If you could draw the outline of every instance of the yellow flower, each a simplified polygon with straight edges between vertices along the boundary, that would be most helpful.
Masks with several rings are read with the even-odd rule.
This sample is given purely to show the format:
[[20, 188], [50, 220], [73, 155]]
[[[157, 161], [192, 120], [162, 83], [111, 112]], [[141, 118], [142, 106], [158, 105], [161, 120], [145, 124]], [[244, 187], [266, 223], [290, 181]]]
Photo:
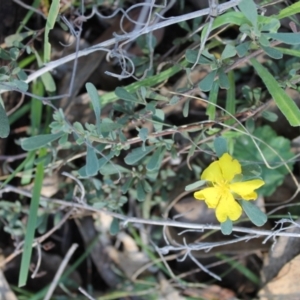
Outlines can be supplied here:
[[201, 179], [209, 182], [209, 187], [203, 189], [194, 193], [194, 197], [198, 200], [205, 200], [208, 207], [216, 209], [216, 216], [219, 222], [225, 222], [228, 218], [233, 221], [239, 219], [242, 213], [242, 208], [239, 203], [235, 200], [234, 196], [246, 200], [254, 200], [257, 198], [257, 194], [254, 190], [264, 185], [264, 180], [257, 179], [241, 182], [231, 182], [236, 175], [241, 174], [242, 170], [240, 163], [235, 159], [233, 159], [228, 153], [224, 153], [219, 160], [212, 163], [202, 173]]

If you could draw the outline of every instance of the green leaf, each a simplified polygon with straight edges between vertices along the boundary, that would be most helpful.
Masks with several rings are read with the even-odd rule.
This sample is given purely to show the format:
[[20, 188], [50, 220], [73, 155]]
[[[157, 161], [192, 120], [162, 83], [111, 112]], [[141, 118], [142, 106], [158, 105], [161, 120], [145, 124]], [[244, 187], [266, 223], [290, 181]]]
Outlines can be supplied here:
[[150, 193], [152, 191], [152, 187], [151, 186], [148, 182], [147, 180], [142, 180], [141, 183], [142, 181], [143, 188], [146, 193]]
[[257, 21], [258, 17], [256, 5], [253, 0], [243, 0], [239, 2], [238, 6], [241, 11], [252, 24], [255, 27], [257, 27]]
[[88, 177], [96, 175], [99, 169], [99, 165], [97, 156], [96, 152], [94, 148], [90, 146], [87, 146], [86, 166], [86, 174]]
[[225, 138], [221, 137], [216, 137], [214, 140], [214, 148], [216, 153], [219, 159], [223, 154], [224, 154], [228, 152], [227, 146], [227, 142]]
[[152, 117], [153, 123], [153, 125], [156, 131], [161, 131], [163, 127], [164, 123], [165, 115], [164, 111], [161, 109], [155, 109], [155, 111]]
[[188, 116], [189, 110], [190, 99], [189, 99], [184, 103], [183, 112], [183, 116], [186, 117]]
[[258, 41], [262, 47], [270, 47], [270, 42], [266, 35], [264, 34], [263, 34], [259, 37]]
[[50, 61], [51, 49], [51, 45], [49, 42], [49, 36], [50, 30], [52, 30], [53, 29], [59, 12], [60, 6], [60, 0], [53, 0], [50, 7], [48, 17], [47, 15], [47, 20], [45, 28], [44, 37], [44, 62], [48, 62]]
[[23, 139], [22, 141], [21, 139], [21, 146], [23, 150], [28, 151], [35, 150], [41, 148], [54, 141], [58, 139], [65, 134], [63, 133], [65, 132], [59, 132], [55, 134], [50, 134], [40, 135]]
[[[276, 168], [270, 169], [264, 165], [262, 158], [250, 137], [245, 135], [240, 136], [236, 140], [233, 155], [234, 157], [238, 157], [240, 161], [245, 161], [252, 162], [253, 166], [258, 164], [261, 168], [261, 178], [265, 181], [265, 185], [258, 189], [259, 193], [265, 196], [270, 196], [276, 189], [279, 186], [283, 183], [285, 177], [289, 172], [283, 164], [282, 166], [282, 161], [278, 155], [280, 155], [284, 161], [288, 161], [294, 156], [291, 150], [290, 141], [282, 136], [278, 136], [274, 130], [269, 126], [267, 125], [256, 128], [253, 135], [266, 143], [267, 144], [260, 143], [258, 140], [257, 142], [265, 158], [271, 166]], [[292, 163], [288, 163], [288, 167], [292, 168]]]
[[[226, 105], [225, 107], [226, 111], [232, 115], [235, 115], [236, 111], [236, 92], [235, 81], [236, 83], [234, 71], [229, 71], [227, 76], [228, 76], [229, 83], [229, 87], [226, 94]], [[225, 120], [225, 124], [229, 125], [233, 125], [235, 121], [235, 120], [231, 118], [227, 120]]]
[[[213, 23], [213, 25], [211, 29], [211, 31], [227, 24], [236, 25], [240, 26], [243, 24], [248, 22], [244, 14], [240, 12], [238, 12], [234, 11], [236, 12], [231, 12], [225, 13], [216, 17]], [[203, 29], [201, 35], [201, 40], [202, 42], [207, 33], [208, 27], [209, 29], [209, 24], [207, 24]]]
[[139, 135], [138, 135], [142, 141], [143, 143], [143, 148], [145, 151], [145, 143], [147, 139], [148, 135], [148, 128], [141, 128], [139, 132]]
[[206, 182], [206, 180], [200, 180], [195, 182], [191, 184], [190, 184], [185, 187], [185, 191], [190, 191], [195, 190], [199, 188], [205, 184]]
[[217, 102], [219, 89], [219, 85], [217, 81], [216, 80], [213, 84], [212, 88], [209, 94], [209, 102], [208, 106], [206, 110], [206, 115], [207, 115], [209, 120], [215, 120], [216, 111], [216, 107], [215, 105]]
[[113, 220], [110, 225], [110, 234], [113, 236], [117, 234], [118, 234], [119, 230], [120, 232], [119, 220], [117, 218], [113, 218]]
[[210, 91], [212, 88], [214, 81], [215, 75], [216, 77], [217, 70], [213, 70], [205, 76], [200, 82], [199, 84], [199, 88], [203, 91]]
[[294, 15], [298, 13], [300, 13], [300, 3], [299, 1], [285, 8], [280, 10], [279, 14], [276, 16], [278, 20], [279, 19], [280, 19], [288, 17]]
[[278, 115], [276, 113], [269, 111], [263, 111], [261, 115], [262, 117], [270, 122], [276, 122], [278, 118]]
[[274, 78], [270, 72], [259, 63], [255, 58], [250, 59], [253, 66], [260, 77], [266, 86], [269, 92], [272, 96], [274, 100], [278, 107], [285, 116], [289, 122], [291, 126], [300, 126], [300, 113], [299, 109], [295, 103], [285, 92], [279, 85], [278, 81]]
[[11, 48], [9, 51], [10, 55], [12, 60], [17, 60], [19, 56], [20, 50], [17, 48]]
[[276, 40], [280, 41], [286, 44], [292, 45], [296, 45], [300, 44], [300, 34], [298, 33], [264, 33], [264, 35], [273, 39]]
[[135, 178], [132, 177], [128, 178], [121, 188], [121, 190], [123, 194], [127, 193], [130, 187], [132, 186], [134, 179]]
[[88, 82], [85, 86], [91, 100], [93, 107], [96, 119], [96, 126], [99, 132], [98, 133], [99, 135], [101, 131], [99, 127], [99, 126], [101, 122], [101, 111], [100, 100], [97, 89], [96, 88], [93, 84]]
[[[190, 159], [194, 154], [195, 151], [197, 147], [197, 145], [200, 140], [203, 136], [203, 133], [201, 132], [193, 138], [193, 143], [191, 145], [190, 149], [188, 153], [187, 160], [188, 167], [191, 169], [190, 164]], [[177, 158], [177, 153], [173, 147], [172, 150], [173, 152], [174, 150], [174, 157]]]
[[[174, 66], [167, 69], [167, 70], [163, 71], [158, 74], [151, 76], [148, 77], [143, 80], [138, 81], [126, 86], [126, 90], [128, 93], [132, 93], [136, 91], [142, 87], [156, 86], [160, 83], [164, 81], [169, 79], [170, 77], [179, 72], [182, 71], [183, 68], [187, 67], [189, 63], [185, 60], [178, 64], [174, 65]], [[102, 107], [107, 104], [115, 101], [121, 98], [116, 95], [116, 92], [110, 92], [101, 96], [101, 101]], [[129, 101], [132, 102], [136, 102], [134, 101]]]
[[300, 51], [296, 49], [291, 49], [279, 47], [275, 47], [274, 49], [276, 49], [283, 53], [284, 54], [297, 57], [300, 57]]
[[[41, 75], [41, 79], [43, 83], [46, 90], [51, 93], [56, 91], [56, 86], [54, 80], [52, 76], [49, 72], [47, 72]], [[40, 56], [38, 51], [34, 50], [32, 51], [34, 52], [37, 62], [38, 62], [38, 66], [41, 67], [43, 66], [43, 62]]]
[[[22, 255], [18, 286], [21, 287], [25, 285], [27, 281], [29, 267], [30, 267], [32, 248], [36, 227], [37, 218], [39, 203], [43, 181], [44, 175], [44, 166], [43, 161], [37, 165], [37, 171], [36, 171], [32, 195], [29, 212], [29, 216], [26, 228], [26, 233], [24, 246], [24, 250]], [[46, 149], [40, 149], [40, 157], [43, 157], [47, 153]]]
[[246, 165], [242, 165], [242, 169], [243, 181], [246, 181], [252, 179], [261, 177], [260, 176], [262, 171], [261, 167], [257, 164], [248, 164]]
[[6, 91], [10, 91], [17, 90], [17, 89], [21, 91], [26, 92], [28, 89], [28, 84], [26, 82], [15, 79], [12, 79], [11, 81], [3, 83], [0, 83], [0, 89], [2, 89]]
[[139, 180], [136, 187], [137, 191], [137, 200], [142, 201], [144, 201], [146, 196], [146, 194], [144, 190], [142, 182]]
[[221, 58], [222, 60], [233, 57], [235, 56], [237, 52], [234, 46], [230, 44], [227, 44], [224, 49], [221, 55]]
[[223, 68], [219, 69], [218, 73], [219, 77], [218, 82], [220, 87], [224, 89], [229, 89], [230, 85], [228, 77], [225, 73], [223, 69], [221, 69]]
[[[10, 62], [11, 58], [9, 52], [5, 51], [4, 49], [0, 48], [0, 58], [5, 60], [9, 60]], [[3, 68], [2, 66], [1, 68]]]
[[197, 57], [198, 59], [197, 64], [200, 64], [207, 65], [212, 63], [212, 61], [205, 57], [206, 56], [200, 55], [199, 59], [198, 56], [199, 52], [200, 51], [188, 49], [186, 52], [185, 57], [186, 55], [186, 60], [191, 63], [196, 63]]
[[125, 163], [129, 165], [133, 165], [140, 161], [142, 159], [148, 154], [155, 149], [155, 146], [148, 146], [143, 149], [142, 147], [141, 147], [133, 149], [124, 159]]
[[145, 88], [144, 86], [146, 92], [144, 97], [142, 98], [154, 99], [152, 100], [161, 101], [167, 101], [167, 102], [169, 101], [168, 97], [162, 95], [153, 91], [149, 88]]
[[260, 32], [277, 32], [280, 27], [280, 25], [281, 25], [279, 20], [275, 18], [271, 17], [269, 17], [270, 19], [271, 20], [267, 23], [263, 23], [263, 25], [260, 30], [262, 31]]
[[158, 147], [151, 157], [146, 167], [149, 172], [159, 169], [166, 150], [166, 148], [164, 147]]
[[6, 138], [9, 134], [10, 130], [9, 121], [4, 108], [0, 102], [0, 137], [2, 138]]
[[228, 219], [224, 222], [220, 223], [221, 227], [221, 230], [224, 235], [230, 235], [232, 232], [233, 225], [231, 220], [227, 218]]
[[246, 41], [248, 42], [244, 42], [237, 46], [236, 45], [236, 50], [239, 57], [243, 57], [248, 53], [251, 43], [250, 41]]
[[98, 129], [99, 129], [101, 133], [108, 133], [121, 128], [124, 126], [120, 124], [112, 121], [109, 119], [104, 119], [102, 123], [100, 125], [99, 123]]
[[277, 59], [281, 59], [283, 56], [282, 52], [281, 52], [278, 50], [272, 47], [268, 47], [262, 46], [262, 48], [265, 52], [266, 54], [272, 58]]
[[115, 93], [119, 98], [123, 100], [132, 102], [146, 104], [140, 100], [135, 96], [130, 93], [125, 89], [121, 87], [117, 87], [115, 90]]
[[33, 35], [34, 31], [25, 31], [27, 32], [13, 34], [6, 37], [5, 40], [6, 47], [8, 47], [8, 48], [13, 46], [15, 42], [20, 42], [24, 40], [25, 38], [30, 36]]
[[265, 224], [267, 221], [267, 215], [260, 210], [257, 206], [250, 201], [240, 200], [239, 201], [239, 202], [241, 205], [246, 214], [251, 221], [251, 222], [257, 226], [261, 226]]
[[111, 163], [107, 163], [101, 167], [100, 168], [100, 173], [103, 175], [111, 175], [121, 173], [129, 173], [130, 171], [130, 170], [123, 167], [119, 165], [114, 164], [110, 162]]

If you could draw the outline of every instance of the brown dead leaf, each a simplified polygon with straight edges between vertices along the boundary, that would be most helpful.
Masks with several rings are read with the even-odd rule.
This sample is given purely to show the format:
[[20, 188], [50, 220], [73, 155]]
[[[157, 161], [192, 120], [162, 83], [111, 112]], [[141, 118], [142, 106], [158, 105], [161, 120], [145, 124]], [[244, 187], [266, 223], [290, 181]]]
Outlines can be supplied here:
[[300, 277], [300, 255], [298, 255], [281, 269], [275, 279], [270, 282], [259, 292], [260, 300], [270, 300], [268, 299], [277, 300], [281, 299], [288, 300], [296, 300], [300, 299], [299, 279]]
[[[262, 278], [265, 283], [267, 283], [274, 278], [283, 267], [284, 266], [295, 257], [300, 254], [300, 242], [299, 238], [285, 237], [280, 237], [277, 242], [274, 248], [271, 249], [269, 253], [266, 257], [264, 261], [264, 266], [262, 270]], [[300, 233], [300, 228], [296, 228], [287, 232]], [[298, 218], [297, 223], [300, 223], [300, 221]]]
[[150, 261], [146, 254], [140, 251], [139, 250], [134, 240], [128, 235], [122, 232], [117, 235], [119, 240], [123, 245], [123, 251], [119, 251], [113, 246], [108, 247], [107, 252], [110, 258], [126, 275], [129, 279], [141, 268]]
[[164, 274], [159, 273], [158, 278], [160, 286], [161, 299], [170, 300], [184, 300], [185, 298], [180, 296], [180, 295], [179, 291], [174, 288], [170, 283], [163, 275]]
[[197, 296], [199, 299], [212, 300], [220, 299], [225, 300], [234, 299], [235, 295], [235, 294], [232, 290], [225, 288], [223, 288], [217, 285], [210, 285], [203, 289], [197, 289], [189, 288], [185, 290], [184, 291], [184, 295], [196, 298]]

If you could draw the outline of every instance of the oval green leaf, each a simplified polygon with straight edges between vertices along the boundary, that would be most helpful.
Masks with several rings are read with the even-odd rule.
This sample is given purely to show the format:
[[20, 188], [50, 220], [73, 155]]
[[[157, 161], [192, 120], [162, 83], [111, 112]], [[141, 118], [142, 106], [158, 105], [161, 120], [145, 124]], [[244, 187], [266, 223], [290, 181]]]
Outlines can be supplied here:
[[227, 218], [227, 220], [226, 221], [221, 223], [221, 230], [224, 235], [228, 235], [232, 233], [232, 231], [233, 225], [231, 220]]
[[23, 150], [28, 151], [35, 150], [43, 147], [59, 138], [64, 135], [64, 132], [60, 132], [55, 134], [50, 134], [40, 135], [23, 139], [21, 142], [21, 146]]
[[124, 158], [125, 163], [129, 165], [132, 165], [138, 162], [139, 161], [152, 151], [155, 147], [156, 146], [148, 146], [143, 149], [143, 147], [140, 147], [133, 150]]
[[88, 177], [93, 176], [97, 174], [99, 168], [99, 164], [96, 152], [94, 148], [90, 146], [87, 146], [86, 166], [86, 174]]
[[256, 226], [260, 226], [264, 225], [267, 221], [267, 215], [262, 212], [256, 205], [249, 201], [241, 200], [239, 202], [241, 205], [247, 216], [248, 216], [252, 223], [256, 225]]
[[0, 103], [0, 137], [2, 138], [6, 138], [9, 134], [10, 128], [8, 118], [4, 109], [2, 105]]

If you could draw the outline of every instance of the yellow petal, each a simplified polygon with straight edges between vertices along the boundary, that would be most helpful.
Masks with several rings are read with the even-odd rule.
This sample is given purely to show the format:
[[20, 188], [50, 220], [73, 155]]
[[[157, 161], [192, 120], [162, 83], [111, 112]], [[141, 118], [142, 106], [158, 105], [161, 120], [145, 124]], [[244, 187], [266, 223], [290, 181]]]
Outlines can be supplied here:
[[242, 209], [241, 207], [229, 192], [223, 195], [216, 209], [216, 216], [219, 222], [225, 222], [228, 218], [233, 221], [235, 221], [240, 218], [240, 217], [242, 213]]
[[238, 160], [232, 158], [232, 156], [227, 153], [224, 153], [219, 160], [219, 163], [221, 171], [225, 180], [229, 182], [233, 179], [235, 175], [240, 174], [242, 171], [240, 163], [239, 164]]
[[220, 168], [219, 161], [212, 162], [203, 172], [200, 179], [205, 180], [212, 182], [219, 182], [223, 181], [223, 175]]
[[257, 198], [257, 194], [253, 191], [258, 188], [265, 184], [264, 180], [256, 179], [254, 180], [253, 180], [242, 182], [231, 183], [229, 186], [230, 190], [235, 193], [242, 197], [245, 200], [252, 200]]
[[194, 197], [198, 200], [205, 200], [206, 203], [209, 208], [216, 208], [220, 200], [221, 196], [221, 192], [219, 188], [213, 187], [209, 187], [199, 191], [198, 191], [194, 193]]

